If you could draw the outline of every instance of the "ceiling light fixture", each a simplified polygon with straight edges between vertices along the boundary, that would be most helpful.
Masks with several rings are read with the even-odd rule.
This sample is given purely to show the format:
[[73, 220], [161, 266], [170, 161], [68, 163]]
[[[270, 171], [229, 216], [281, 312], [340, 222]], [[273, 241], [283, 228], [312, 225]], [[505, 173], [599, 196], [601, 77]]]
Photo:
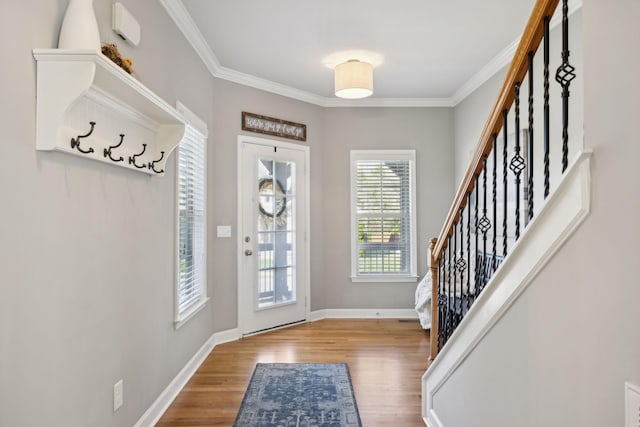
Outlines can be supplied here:
[[352, 59], [348, 61], [340, 64], [335, 67], [335, 96], [347, 99], [356, 99], [368, 97], [373, 94], [373, 68], [371, 64], [366, 62], [362, 62], [358, 60]]

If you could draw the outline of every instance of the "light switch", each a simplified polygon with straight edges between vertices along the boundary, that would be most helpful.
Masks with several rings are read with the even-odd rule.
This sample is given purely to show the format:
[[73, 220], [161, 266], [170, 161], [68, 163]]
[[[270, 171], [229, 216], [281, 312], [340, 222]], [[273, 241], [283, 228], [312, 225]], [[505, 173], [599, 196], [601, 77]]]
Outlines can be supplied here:
[[217, 226], [217, 237], [220, 238], [230, 238], [231, 236], [231, 226]]
[[626, 416], [625, 414], [626, 422], [625, 427], [640, 427], [640, 387], [631, 383], [627, 382], [625, 385], [625, 406]]

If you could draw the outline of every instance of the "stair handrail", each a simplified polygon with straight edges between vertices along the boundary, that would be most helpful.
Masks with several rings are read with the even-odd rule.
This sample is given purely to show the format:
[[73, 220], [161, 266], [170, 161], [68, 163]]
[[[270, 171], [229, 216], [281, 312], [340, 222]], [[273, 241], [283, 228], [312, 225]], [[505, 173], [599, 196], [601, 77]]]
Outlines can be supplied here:
[[517, 82], [521, 82], [528, 70], [528, 60], [529, 52], [535, 53], [540, 45], [543, 38], [545, 17], [552, 18], [560, 0], [537, 0], [521, 38], [497, 98], [482, 132], [470, 164], [459, 186], [448, 214], [437, 239], [431, 240], [430, 256], [432, 279], [432, 309], [430, 338], [431, 344], [431, 361], [437, 356], [438, 348], [437, 342], [438, 336], [438, 263], [442, 257], [449, 237], [451, 237], [455, 226], [459, 219], [460, 212], [466, 207], [468, 197], [474, 189], [476, 179], [483, 170], [483, 159], [490, 154], [493, 146], [493, 136], [499, 133], [502, 127], [502, 112], [510, 109], [515, 99], [513, 88]]

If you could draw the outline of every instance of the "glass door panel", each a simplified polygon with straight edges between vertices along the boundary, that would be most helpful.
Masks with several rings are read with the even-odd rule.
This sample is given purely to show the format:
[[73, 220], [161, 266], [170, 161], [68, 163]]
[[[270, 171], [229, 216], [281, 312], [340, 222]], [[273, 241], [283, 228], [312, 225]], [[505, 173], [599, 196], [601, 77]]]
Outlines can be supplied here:
[[257, 299], [256, 305], [258, 309], [263, 309], [296, 302], [296, 276], [295, 272], [296, 244], [295, 208], [296, 204], [295, 179], [295, 163], [262, 158], [258, 158], [257, 163], [258, 172], [257, 189], [258, 199], [257, 228], [258, 232]]

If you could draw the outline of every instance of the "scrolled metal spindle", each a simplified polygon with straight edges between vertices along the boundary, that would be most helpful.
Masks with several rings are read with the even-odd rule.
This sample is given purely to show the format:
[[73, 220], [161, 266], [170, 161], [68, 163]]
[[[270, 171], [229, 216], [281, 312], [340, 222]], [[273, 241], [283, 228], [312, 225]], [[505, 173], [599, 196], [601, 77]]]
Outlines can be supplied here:
[[544, 22], [543, 51], [544, 83], [544, 109], [543, 113], [544, 123], [543, 127], [544, 131], [544, 199], [549, 195], [549, 146], [550, 135], [549, 86], [549, 17], [545, 15]]
[[528, 192], [527, 196], [528, 200], [527, 216], [529, 221], [533, 218], [534, 200], [534, 144], [533, 146], [534, 128], [534, 79], [533, 67], [534, 65], [534, 52], [530, 51], [528, 54], [528, 84], [529, 88], [528, 105], [528, 152], [528, 182], [527, 186]]
[[453, 328], [451, 332], [457, 327], [457, 314], [455, 310], [456, 308], [456, 301], [457, 279], [457, 241], [458, 225], [457, 223], [454, 225], [453, 240], [453, 291], [450, 302], [451, 306], [452, 316], [452, 324]]
[[438, 280], [439, 284], [438, 301], [438, 314], [439, 312], [438, 321], [438, 334], [437, 341], [438, 351], [441, 349], [444, 343], [443, 336], [444, 329], [445, 311], [446, 298], [445, 295], [445, 284], [443, 254], [441, 254], [438, 260]]
[[483, 215], [479, 223], [483, 236], [483, 250], [482, 263], [476, 263], [476, 268], [478, 268], [478, 264], [480, 264], [481, 283], [478, 292], [483, 289], [486, 282], [486, 273], [485, 268], [487, 256], [487, 233], [491, 226], [491, 222], [487, 216], [487, 155], [485, 155], [483, 159]]
[[508, 199], [507, 174], [507, 159], [508, 155], [507, 151], [508, 145], [508, 110], [504, 109], [502, 114], [503, 120], [503, 152], [502, 154], [503, 166], [502, 170], [503, 174], [503, 241], [503, 251], [502, 253], [503, 257], [507, 257], [507, 213], [508, 215], [507, 206]]
[[474, 189], [475, 193], [474, 215], [475, 219], [475, 236], [474, 259], [476, 260], [474, 272], [474, 293], [473, 291], [474, 301], [479, 289], [479, 264], [477, 261], [478, 256], [479, 238], [479, 174], [476, 177]]
[[[492, 181], [493, 189], [492, 199], [493, 213], [493, 222], [494, 226], [492, 236], [493, 237], [492, 242], [493, 243], [492, 250], [492, 255], [495, 260], [497, 253], [497, 190], [497, 134], [493, 134], [493, 177]], [[487, 276], [485, 280], [490, 279]]]
[[[451, 308], [452, 292], [452, 285], [451, 281], [452, 277], [452, 257], [451, 236], [449, 237], [448, 252], [448, 282], [446, 312], [447, 321], [446, 330], [446, 335], [445, 344], [452, 331], [452, 312]], [[455, 256], [455, 250], [454, 252], [454, 258]]]
[[467, 200], [467, 238], [466, 242], [467, 258], [467, 263], [468, 269], [466, 279], [466, 308], [468, 312], [470, 304], [470, 287], [471, 265], [471, 227], [471, 192], [468, 193]]
[[562, 137], [563, 141], [562, 148], [562, 173], [566, 170], [568, 163], [568, 132], [569, 110], [569, 89], [571, 81], [576, 77], [575, 68], [569, 62], [570, 50], [569, 52], [568, 17], [568, 0], [563, 0], [562, 13], [562, 63], [558, 68], [556, 72], [555, 79], [562, 87]]
[[515, 176], [515, 239], [518, 240], [520, 236], [520, 192], [521, 180], [520, 175], [525, 166], [524, 158], [520, 154], [521, 145], [520, 147], [520, 83], [518, 82], [515, 86], [515, 138], [514, 155], [509, 166]]
[[465, 277], [466, 263], [464, 255], [464, 210], [462, 207], [459, 212], [460, 219], [459, 223], [460, 227], [460, 253], [456, 265], [459, 271], [460, 277], [460, 282], [459, 291], [460, 295], [458, 299], [458, 306], [459, 318], [461, 319], [463, 312], [463, 302]]

